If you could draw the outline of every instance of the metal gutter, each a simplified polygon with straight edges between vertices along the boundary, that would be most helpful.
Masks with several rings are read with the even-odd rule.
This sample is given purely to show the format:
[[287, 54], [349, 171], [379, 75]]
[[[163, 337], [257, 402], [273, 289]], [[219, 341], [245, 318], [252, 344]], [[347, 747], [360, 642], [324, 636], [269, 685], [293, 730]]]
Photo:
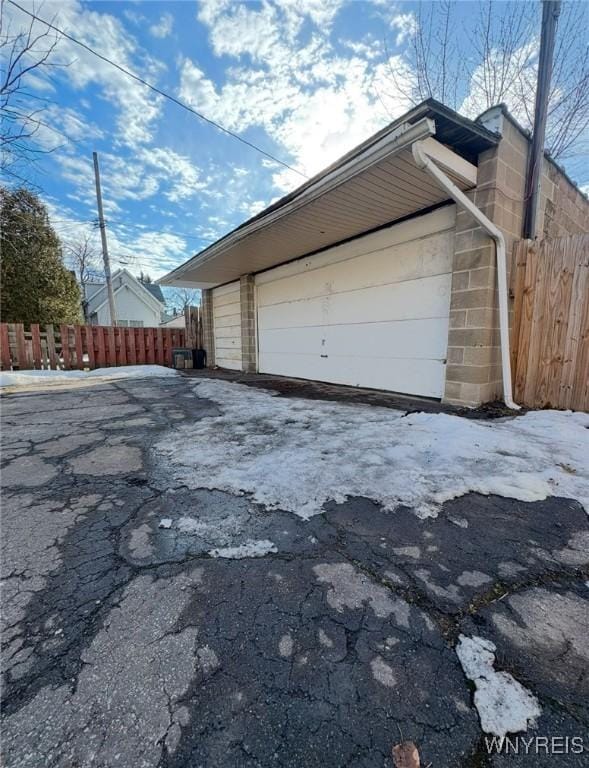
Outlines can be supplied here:
[[500, 334], [503, 392], [503, 399], [506, 406], [514, 410], [519, 410], [520, 406], [515, 403], [512, 398], [512, 385], [510, 355], [507, 292], [507, 272], [505, 240], [501, 232], [466, 196], [445, 174], [432, 160], [427, 154], [427, 150], [422, 141], [416, 141], [413, 145], [412, 150], [415, 161], [418, 167], [428, 172], [448, 193], [457, 204], [468, 211], [496, 243], [496, 251]]

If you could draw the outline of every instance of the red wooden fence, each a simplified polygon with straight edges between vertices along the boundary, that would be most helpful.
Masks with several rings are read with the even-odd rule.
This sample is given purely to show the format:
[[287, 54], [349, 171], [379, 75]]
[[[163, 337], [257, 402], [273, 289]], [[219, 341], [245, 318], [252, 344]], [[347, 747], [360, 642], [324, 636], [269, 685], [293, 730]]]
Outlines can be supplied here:
[[80, 325], [62, 325], [55, 329], [53, 325], [46, 325], [43, 330], [38, 324], [32, 324], [27, 332], [24, 325], [0, 323], [0, 369], [5, 370], [46, 369], [91, 369], [116, 366], [150, 364], [172, 366], [172, 348], [185, 346], [185, 330], [178, 328], [151, 328]]

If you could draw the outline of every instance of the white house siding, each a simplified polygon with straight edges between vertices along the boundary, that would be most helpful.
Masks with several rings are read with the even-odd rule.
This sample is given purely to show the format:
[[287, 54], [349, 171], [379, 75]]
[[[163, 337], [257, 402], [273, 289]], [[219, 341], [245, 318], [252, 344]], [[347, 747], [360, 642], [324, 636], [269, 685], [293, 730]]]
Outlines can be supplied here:
[[327, 250], [319, 254], [256, 275], [258, 324], [259, 370], [263, 372], [380, 389], [431, 397], [443, 397], [448, 333], [455, 213], [455, 206], [447, 207]]
[[215, 358], [215, 364], [220, 367], [237, 370], [242, 370], [241, 327], [240, 283], [238, 281], [213, 289], [213, 311]]
[[[117, 314], [117, 319], [119, 322], [132, 320], [136, 323], [142, 322], [144, 327], [159, 327], [161, 320], [161, 309], [156, 309], [140, 299], [134, 291], [126, 285], [115, 291], [115, 306]], [[107, 301], [97, 312], [97, 319], [96, 324], [101, 325], [110, 325], [110, 313]]]

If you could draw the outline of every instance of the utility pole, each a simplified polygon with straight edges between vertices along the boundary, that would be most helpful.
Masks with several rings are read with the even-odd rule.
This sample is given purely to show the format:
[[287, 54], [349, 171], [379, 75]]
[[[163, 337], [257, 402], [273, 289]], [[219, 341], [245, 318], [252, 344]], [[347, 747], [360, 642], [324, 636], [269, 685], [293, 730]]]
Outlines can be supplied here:
[[529, 160], [526, 190], [526, 202], [524, 226], [524, 237], [533, 239], [536, 234], [536, 225], [543, 160], [548, 101], [550, 93], [553, 59], [557, 24], [560, 11], [561, 0], [543, 0], [541, 35], [538, 70], [532, 143]]
[[107, 244], [106, 227], [104, 219], [99, 166], [97, 153], [93, 152], [96, 192], [100, 233], [101, 233], [102, 248], [104, 268], [108, 297], [111, 325], [116, 326], [117, 320], [111, 274], [109, 257]]

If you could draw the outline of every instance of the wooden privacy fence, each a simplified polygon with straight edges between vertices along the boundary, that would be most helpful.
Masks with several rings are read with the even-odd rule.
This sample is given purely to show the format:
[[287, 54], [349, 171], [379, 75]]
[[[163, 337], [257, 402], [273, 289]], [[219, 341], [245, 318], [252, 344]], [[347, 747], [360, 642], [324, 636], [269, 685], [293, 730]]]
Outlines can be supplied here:
[[184, 311], [186, 334], [186, 346], [192, 348], [201, 349], [203, 345], [202, 315], [200, 306], [187, 306]]
[[514, 376], [514, 397], [516, 402], [530, 407], [541, 408], [547, 407], [589, 411], [589, 234], [539, 241], [521, 240], [515, 247], [515, 294], [514, 323], [512, 335], [512, 361]]
[[116, 327], [108, 326], [78, 325], [45, 326], [41, 328], [38, 324], [32, 324], [27, 331], [23, 324], [12, 324], [0, 323], [0, 363], [2, 370], [49, 369], [91, 369], [116, 366], [148, 364], [172, 366], [172, 348], [185, 346], [185, 329], [171, 328]]

